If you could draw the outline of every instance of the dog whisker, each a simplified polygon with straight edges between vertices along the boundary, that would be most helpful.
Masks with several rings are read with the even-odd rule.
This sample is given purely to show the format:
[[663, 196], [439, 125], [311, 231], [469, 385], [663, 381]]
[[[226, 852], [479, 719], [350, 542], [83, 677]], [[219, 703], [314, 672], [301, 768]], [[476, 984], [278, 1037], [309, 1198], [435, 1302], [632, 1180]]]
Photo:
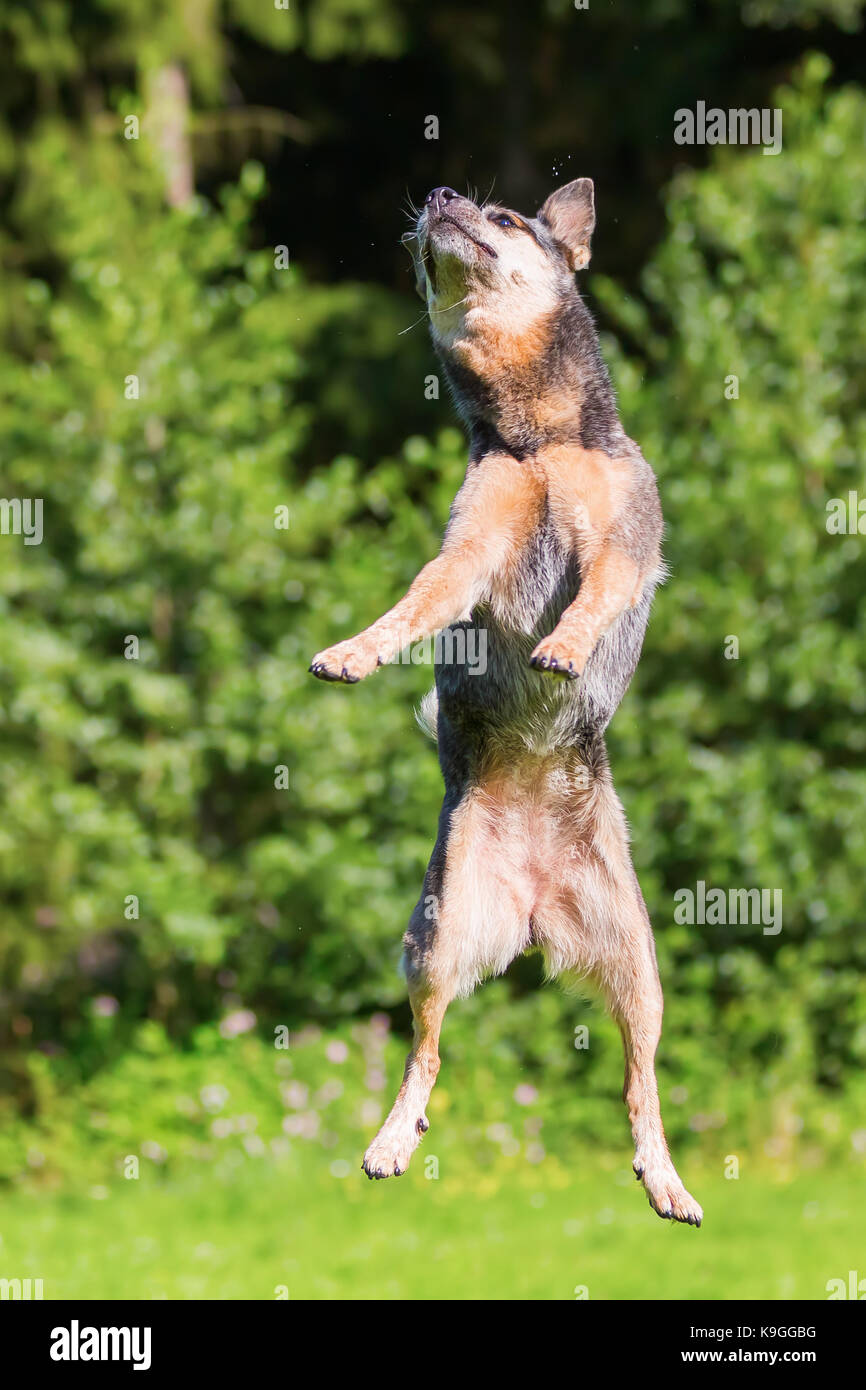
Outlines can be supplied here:
[[406, 328], [398, 332], [397, 336], [402, 336], [421, 324], [427, 318], [426, 310], [425, 312], [420, 318]]
[[435, 309], [431, 307], [430, 312], [431, 313], [441, 314], [446, 313], [468, 302], [470, 296], [466, 296], [462, 299], [453, 304], [440, 309]]

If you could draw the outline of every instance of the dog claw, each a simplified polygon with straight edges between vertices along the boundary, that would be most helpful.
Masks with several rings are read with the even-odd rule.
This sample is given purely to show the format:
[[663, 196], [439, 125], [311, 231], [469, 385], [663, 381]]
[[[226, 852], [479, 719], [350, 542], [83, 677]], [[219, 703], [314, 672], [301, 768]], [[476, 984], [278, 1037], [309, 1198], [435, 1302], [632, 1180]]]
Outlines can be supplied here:
[[544, 655], [530, 657], [530, 665], [537, 670], [544, 671], [571, 680], [579, 679], [580, 672], [576, 671], [571, 660], [565, 662], [555, 657], [548, 657]]
[[659, 1164], [636, 1155], [632, 1165], [637, 1180], [643, 1183], [650, 1206], [660, 1219], [700, 1227], [703, 1215], [701, 1207], [683, 1186], [671, 1164]]
[[358, 683], [361, 677], [350, 674], [345, 666], [342, 667], [339, 675], [335, 675], [330, 673], [323, 662], [314, 662], [308, 667], [309, 672], [318, 678], [333, 683], [345, 683], [349, 684]]

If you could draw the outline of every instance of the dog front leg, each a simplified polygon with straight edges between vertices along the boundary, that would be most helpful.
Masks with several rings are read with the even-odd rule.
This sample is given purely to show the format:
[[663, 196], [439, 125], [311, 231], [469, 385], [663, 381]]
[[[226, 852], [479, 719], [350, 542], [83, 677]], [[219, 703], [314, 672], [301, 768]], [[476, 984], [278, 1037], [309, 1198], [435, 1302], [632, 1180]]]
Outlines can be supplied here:
[[624, 552], [611, 546], [605, 546], [583, 575], [578, 596], [562, 615], [553, 632], [536, 646], [530, 657], [530, 664], [539, 670], [574, 679], [580, 676], [591, 653], [599, 640], [625, 609], [638, 601], [643, 587], [638, 564]]
[[319, 679], [355, 683], [395, 657], [408, 644], [426, 637], [468, 614], [483, 595], [493, 575], [504, 567], [535, 526], [542, 498], [538, 480], [532, 472], [507, 455], [489, 455], [473, 467], [456, 498], [440, 554], [421, 571], [400, 603], [360, 634], [314, 656], [310, 669]]
[[426, 637], [463, 615], [476, 600], [480, 575], [477, 559], [468, 553], [444, 550], [419, 573], [404, 598], [388, 612], [360, 634], [316, 655], [310, 666], [311, 673], [324, 680], [355, 683], [391, 660], [408, 644]]

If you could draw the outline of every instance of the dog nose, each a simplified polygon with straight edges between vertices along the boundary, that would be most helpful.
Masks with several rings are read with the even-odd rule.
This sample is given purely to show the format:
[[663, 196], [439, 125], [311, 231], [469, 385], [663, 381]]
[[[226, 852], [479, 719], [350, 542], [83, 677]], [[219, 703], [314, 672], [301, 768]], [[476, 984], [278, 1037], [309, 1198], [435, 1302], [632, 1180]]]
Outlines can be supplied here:
[[425, 206], [434, 214], [440, 213], [449, 202], [460, 196], [457, 192], [451, 188], [446, 186], [440, 186], [432, 190], [427, 196], [425, 200]]

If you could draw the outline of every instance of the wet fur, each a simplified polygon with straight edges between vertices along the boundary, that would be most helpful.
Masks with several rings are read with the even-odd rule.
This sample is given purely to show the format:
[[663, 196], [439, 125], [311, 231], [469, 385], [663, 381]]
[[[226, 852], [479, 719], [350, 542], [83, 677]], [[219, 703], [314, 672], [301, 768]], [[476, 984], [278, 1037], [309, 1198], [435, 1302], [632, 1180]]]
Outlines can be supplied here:
[[438, 1036], [446, 1006], [533, 945], [542, 948], [550, 975], [589, 980], [599, 989], [622, 1030], [626, 1059], [625, 1096], [635, 1142], [634, 1168], [658, 1214], [699, 1226], [702, 1210], [682, 1185], [667, 1151], [653, 1061], [661, 1030], [662, 1000], [650, 923], [630, 857], [626, 820], [611, 780], [603, 736], [637, 666], [655, 587], [662, 577], [662, 519], [654, 475], [636, 445], [624, 433], [590, 316], [578, 293], [573, 272], [587, 264], [595, 216], [592, 184], [580, 179], [553, 194], [534, 220], [439, 189], [432, 193], [410, 244], [436, 347], [470, 438], [469, 463], [438, 557], [425, 566], [403, 600], [363, 633], [315, 656], [311, 668], [320, 678], [354, 683], [409, 643], [449, 625], [486, 631], [488, 664], [483, 675], [460, 664], [437, 664], [435, 702], [427, 701], [423, 717], [435, 725], [446, 790], [437, 837], [421, 894], [404, 939], [404, 965], [415, 1022], [415, 1039], [397, 1101], [363, 1160], [368, 1175], [380, 1178], [402, 1173], [427, 1126], [426, 1105], [439, 1067]]

